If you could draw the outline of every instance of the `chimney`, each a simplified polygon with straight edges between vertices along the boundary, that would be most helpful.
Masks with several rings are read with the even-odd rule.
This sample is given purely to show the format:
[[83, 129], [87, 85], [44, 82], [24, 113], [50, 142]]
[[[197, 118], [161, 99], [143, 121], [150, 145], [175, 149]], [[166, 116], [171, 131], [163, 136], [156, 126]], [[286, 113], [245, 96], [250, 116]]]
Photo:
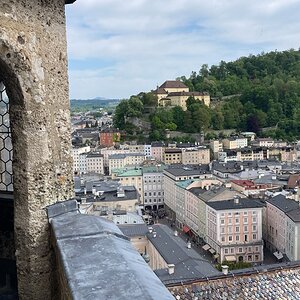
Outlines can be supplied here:
[[174, 274], [175, 270], [175, 265], [173, 264], [169, 264], [167, 265], [168, 269], [168, 273], [169, 275]]
[[299, 204], [300, 207], [299, 195], [300, 191], [298, 187], [295, 187], [294, 191], [296, 192], [295, 198], [295, 202], [296, 200]]
[[190, 249], [191, 249], [191, 242], [189, 240], [187, 243], [187, 248]]
[[87, 189], [85, 187], [84, 189], [84, 195], [88, 194], [87, 193]]
[[230, 268], [226, 265], [222, 265], [221, 268], [222, 268], [222, 272], [224, 275], [228, 275], [228, 268]]
[[174, 232], [174, 236], [178, 236], [178, 231], [176, 229]]
[[124, 198], [125, 196], [125, 192], [123, 188], [124, 187], [118, 187], [117, 190], [117, 198]]
[[153, 228], [151, 227], [148, 228], [150, 234], [151, 233], [153, 232]]
[[96, 188], [93, 187], [92, 190], [92, 194], [95, 195], [96, 193]]
[[239, 204], [239, 197], [238, 196], [234, 196], [234, 204]]
[[156, 238], [157, 233], [155, 232], [153, 232], [153, 238]]

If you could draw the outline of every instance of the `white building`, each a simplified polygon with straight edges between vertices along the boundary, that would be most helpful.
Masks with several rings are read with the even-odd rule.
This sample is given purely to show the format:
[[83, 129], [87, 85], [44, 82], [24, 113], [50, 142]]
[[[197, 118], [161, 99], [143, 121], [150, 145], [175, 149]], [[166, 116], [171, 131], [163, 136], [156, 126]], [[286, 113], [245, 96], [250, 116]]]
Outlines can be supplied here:
[[86, 172], [93, 172], [101, 174], [104, 174], [104, 162], [103, 155], [102, 155], [98, 152], [91, 152], [93, 153], [88, 153], [86, 157]]
[[151, 144], [147, 145], [144, 145], [144, 153], [146, 157], [151, 157]]
[[143, 167], [143, 175], [144, 197], [144, 203], [145, 209], [157, 210], [164, 207], [164, 179], [163, 170], [167, 167], [163, 165], [158, 165], [156, 166]]
[[90, 152], [90, 146], [86, 146], [82, 147], [73, 147], [72, 150], [73, 164], [73, 168], [74, 172], [79, 172], [80, 170], [79, 158], [80, 154]]

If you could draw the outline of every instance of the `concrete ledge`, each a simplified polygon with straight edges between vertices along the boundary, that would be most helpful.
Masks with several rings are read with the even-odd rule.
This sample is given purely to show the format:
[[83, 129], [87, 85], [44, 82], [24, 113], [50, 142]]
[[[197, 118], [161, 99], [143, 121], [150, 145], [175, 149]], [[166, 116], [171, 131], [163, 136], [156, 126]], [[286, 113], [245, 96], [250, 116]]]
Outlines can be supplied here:
[[74, 212], [78, 211], [78, 205], [76, 200], [67, 200], [69, 201], [58, 202], [52, 205], [48, 206], [47, 207], [47, 211], [48, 219], [50, 219], [63, 214], [70, 212]]
[[77, 210], [74, 210], [74, 199], [63, 203], [58, 203], [48, 207], [48, 214], [53, 233], [53, 238], [52, 242], [55, 249], [57, 276], [59, 283], [60, 299], [67, 299], [80, 300], [85, 299], [144, 300], [155, 300], [159, 299], [170, 300], [174, 299], [172, 295], [157, 277], [138, 252], [134, 249], [129, 240], [114, 223], [103, 218], [90, 215], [80, 214]]

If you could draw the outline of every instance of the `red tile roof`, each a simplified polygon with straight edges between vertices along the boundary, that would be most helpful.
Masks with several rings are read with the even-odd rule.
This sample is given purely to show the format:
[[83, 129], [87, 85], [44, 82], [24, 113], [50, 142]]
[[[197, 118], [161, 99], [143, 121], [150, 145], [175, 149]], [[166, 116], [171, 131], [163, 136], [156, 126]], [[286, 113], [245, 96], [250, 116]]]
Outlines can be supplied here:
[[188, 88], [183, 82], [176, 80], [168, 80], [170, 81], [166, 81], [158, 88]]

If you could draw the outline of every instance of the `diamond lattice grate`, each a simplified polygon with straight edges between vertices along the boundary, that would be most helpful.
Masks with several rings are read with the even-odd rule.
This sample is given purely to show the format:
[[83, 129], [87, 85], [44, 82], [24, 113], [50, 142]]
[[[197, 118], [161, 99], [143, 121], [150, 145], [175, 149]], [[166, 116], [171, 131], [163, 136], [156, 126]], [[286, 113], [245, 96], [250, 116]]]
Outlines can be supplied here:
[[6, 93], [6, 89], [3, 83], [0, 81], [0, 190], [5, 191], [13, 191], [13, 180], [12, 167], [13, 151], [12, 146], [11, 133], [9, 113], [9, 100]]

